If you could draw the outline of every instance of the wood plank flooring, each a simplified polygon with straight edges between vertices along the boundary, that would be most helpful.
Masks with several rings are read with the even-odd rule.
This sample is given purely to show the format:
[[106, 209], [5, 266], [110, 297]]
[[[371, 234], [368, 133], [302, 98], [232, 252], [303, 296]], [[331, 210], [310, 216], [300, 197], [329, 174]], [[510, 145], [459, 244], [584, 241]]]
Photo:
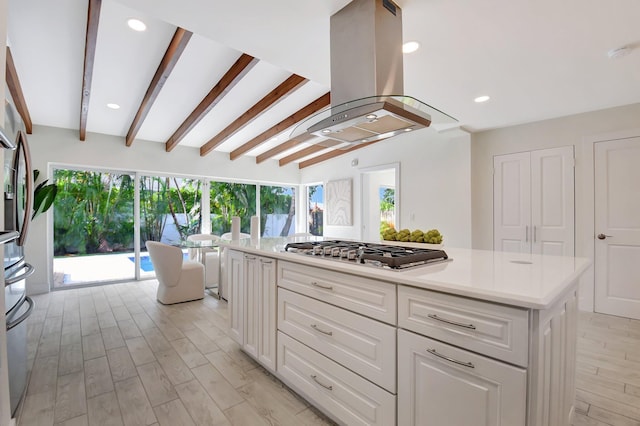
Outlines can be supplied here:
[[[333, 423], [284, 386], [240, 350], [227, 335], [227, 304], [209, 296], [200, 301], [164, 306], [155, 301], [156, 280], [59, 291], [34, 297], [35, 308], [28, 322], [28, 341], [30, 381], [18, 424], [22, 426], [121, 425], [325, 425]], [[581, 313], [579, 321], [575, 426], [640, 426], [640, 321], [592, 313]]]
[[142, 425], [329, 425], [333, 423], [278, 381], [239, 349], [238, 345], [227, 336], [227, 303], [208, 296], [201, 301], [165, 306], [155, 300], [157, 281], [143, 281], [53, 292], [45, 295], [34, 296], [35, 308], [28, 322], [28, 344], [30, 380], [18, 422], [19, 426]]
[[607, 315], [581, 312], [579, 321], [576, 390], [576, 413], [574, 426], [602, 426], [606, 425], [625, 426], [640, 426], [640, 321]]

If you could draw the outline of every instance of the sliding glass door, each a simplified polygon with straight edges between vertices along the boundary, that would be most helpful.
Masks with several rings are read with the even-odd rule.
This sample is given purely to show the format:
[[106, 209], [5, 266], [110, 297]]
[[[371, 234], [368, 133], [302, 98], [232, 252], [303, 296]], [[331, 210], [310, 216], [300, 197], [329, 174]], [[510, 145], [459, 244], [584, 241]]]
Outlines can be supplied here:
[[54, 288], [146, 278], [153, 278], [155, 274], [153, 266], [146, 251], [146, 241], [151, 240], [169, 243], [183, 239], [201, 230], [201, 180], [175, 177], [140, 175], [139, 179], [140, 207], [140, 255], [136, 259], [135, 246], [135, 173], [78, 170], [58, 168], [54, 170], [54, 179], [59, 189], [54, 204], [54, 257], [53, 262]]
[[134, 174], [118, 172], [73, 170], [69, 169], [55, 169], [53, 178], [58, 187], [58, 193], [54, 205], [54, 259], [53, 263], [54, 287], [132, 279], [135, 277], [134, 248]]

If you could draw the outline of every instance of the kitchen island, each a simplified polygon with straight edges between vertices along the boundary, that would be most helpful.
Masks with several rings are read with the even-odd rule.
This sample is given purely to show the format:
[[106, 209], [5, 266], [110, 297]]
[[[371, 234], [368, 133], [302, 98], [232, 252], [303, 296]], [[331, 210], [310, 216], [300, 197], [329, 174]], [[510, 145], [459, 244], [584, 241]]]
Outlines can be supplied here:
[[334, 420], [344, 424], [453, 425], [570, 425], [573, 414], [576, 342], [578, 278], [591, 263], [587, 259], [447, 248], [449, 260], [400, 270], [392, 270], [352, 261], [286, 252], [287, 238], [251, 239], [226, 243], [225, 270], [229, 281], [230, 333], [245, 352]]

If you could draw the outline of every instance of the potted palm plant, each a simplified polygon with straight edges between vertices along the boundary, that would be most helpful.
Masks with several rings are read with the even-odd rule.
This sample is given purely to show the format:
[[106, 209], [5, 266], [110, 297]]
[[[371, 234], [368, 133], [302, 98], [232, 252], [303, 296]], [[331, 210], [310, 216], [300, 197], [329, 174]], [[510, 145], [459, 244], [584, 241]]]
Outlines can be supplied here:
[[[57, 194], [58, 187], [55, 183], [47, 184], [48, 180], [47, 179], [37, 185], [34, 190], [34, 196], [32, 220], [40, 214], [46, 212], [50, 208], [54, 201]], [[34, 174], [34, 182], [36, 182], [40, 173], [36, 168], [33, 172]]]

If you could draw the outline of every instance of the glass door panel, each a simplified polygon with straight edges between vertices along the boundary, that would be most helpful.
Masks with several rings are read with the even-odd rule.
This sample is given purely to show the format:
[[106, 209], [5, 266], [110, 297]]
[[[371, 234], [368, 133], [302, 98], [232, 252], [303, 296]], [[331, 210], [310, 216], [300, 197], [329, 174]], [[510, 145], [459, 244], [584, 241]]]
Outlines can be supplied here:
[[70, 286], [91, 283], [125, 280], [135, 278], [134, 249], [134, 180], [133, 174], [63, 169], [55, 169], [53, 179], [58, 187], [58, 194], [54, 203], [54, 287]]
[[212, 181], [210, 184], [210, 202], [211, 224], [211, 233], [220, 236], [231, 231], [231, 217], [238, 216], [241, 220], [241, 227], [240, 232], [250, 234], [250, 220], [251, 216], [256, 215], [256, 185], [224, 182], [218, 182]]
[[291, 235], [295, 233], [295, 187], [269, 186], [260, 186], [260, 207], [261, 231], [262, 237], [287, 236]]
[[[172, 177], [150, 176], [142, 175], [140, 181], [140, 278], [154, 277], [155, 273], [146, 248], [146, 241], [160, 241], [168, 244], [180, 240], [185, 240], [188, 235], [200, 233], [201, 227], [201, 216], [200, 211], [202, 191], [202, 180]], [[185, 257], [187, 256], [185, 248]]]

